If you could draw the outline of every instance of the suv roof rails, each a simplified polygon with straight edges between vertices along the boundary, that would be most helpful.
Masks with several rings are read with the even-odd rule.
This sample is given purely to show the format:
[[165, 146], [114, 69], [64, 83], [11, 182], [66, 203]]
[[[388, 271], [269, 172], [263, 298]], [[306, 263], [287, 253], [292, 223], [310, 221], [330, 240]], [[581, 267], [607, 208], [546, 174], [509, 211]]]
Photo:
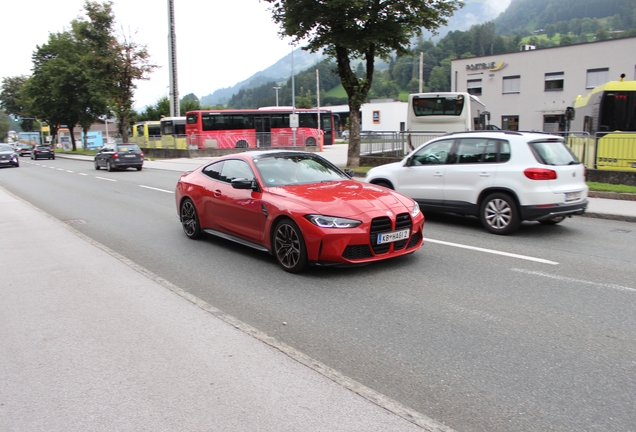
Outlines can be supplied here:
[[447, 135], [463, 134], [480, 133], [492, 133], [503, 134], [522, 135], [521, 131], [501, 130], [472, 130], [468, 131], [449, 132]]

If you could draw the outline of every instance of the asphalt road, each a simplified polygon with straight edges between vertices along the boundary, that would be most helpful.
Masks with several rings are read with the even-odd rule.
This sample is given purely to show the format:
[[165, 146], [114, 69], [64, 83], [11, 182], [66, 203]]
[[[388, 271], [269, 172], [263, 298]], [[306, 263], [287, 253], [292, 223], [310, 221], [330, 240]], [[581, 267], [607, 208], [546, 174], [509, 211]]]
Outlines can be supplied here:
[[[285, 274], [268, 255], [215, 238], [193, 241], [186, 238], [177, 219], [173, 191], [179, 172], [152, 170], [117, 172], [95, 171], [90, 163], [69, 160], [33, 161], [22, 158], [20, 169], [0, 169], [1, 186], [203, 300], [358, 381], [458, 431], [635, 431], [636, 373], [636, 227], [633, 223], [576, 217], [552, 227], [525, 222], [518, 233], [507, 238], [488, 234], [471, 218], [428, 215], [425, 227], [426, 245], [414, 255], [355, 269], [314, 269], [301, 275]], [[103, 277], [117, 280], [117, 276], [104, 267]]]

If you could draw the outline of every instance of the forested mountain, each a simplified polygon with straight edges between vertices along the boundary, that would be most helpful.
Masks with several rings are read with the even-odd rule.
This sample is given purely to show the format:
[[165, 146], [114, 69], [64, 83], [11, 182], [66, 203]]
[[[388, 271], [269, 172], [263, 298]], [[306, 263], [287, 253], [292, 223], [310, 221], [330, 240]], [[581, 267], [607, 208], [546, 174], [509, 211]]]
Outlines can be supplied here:
[[[394, 57], [390, 63], [377, 66], [370, 98], [404, 98], [407, 93], [417, 91], [419, 86], [419, 55], [424, 52], [424, 91], [450, 91], [450, 66], [453, 59], [496, 54], [517, 51], [522, 43], [530, 43], [539, 48], [589, 42], [611, 38], [636, 36], [636, 0], [512, 0], [507, 9], [493, 20], [474, 24], [468, 30], [450, 29], [460, 27], [480, 15], [476, 11], [488, 10], [489, 1], [471, 1], [449, 21], [449, 26], [438, 33], [444, 37], [433, 39], [430, 34], [413, 42], [411, 55]], [[228, 108], [252, 108], [275, 104], [275, 92], [272, 87], [281, 87], [279, 94], [280, 105], [291, 105], [290, 55], [270, 67], [230, 89], [219, 90], [201, 99], [203, 105], [227, 104]], [[339, 89], [339, 81], [334, 72], [335, 65], [322, 60], [321, 56], [302, 52], [309, 68], [296, 75], [296, 106], [316, 106], [315, 68], [320, 70], [321, 84], [321, 106], [347, 103], [346, 95]], [[303, 71], [300, 60], [301, 50], [295, 52], [296, 71]]]

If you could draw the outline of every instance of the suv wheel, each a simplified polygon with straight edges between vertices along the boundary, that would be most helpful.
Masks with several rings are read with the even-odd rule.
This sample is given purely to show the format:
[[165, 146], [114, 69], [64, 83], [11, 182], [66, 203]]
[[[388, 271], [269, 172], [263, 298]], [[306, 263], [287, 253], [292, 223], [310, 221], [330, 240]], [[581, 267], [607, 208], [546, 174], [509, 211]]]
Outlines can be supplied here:
[[494, 193], [486, 197], [482, 203], [480, 209], [480, 219], [484, 227], [490, 232], [495, 234], [504, 235], [510, 234], [518, 229], [521, 222], [518, 209], [514, 200], [510, 195], [503, 193]]

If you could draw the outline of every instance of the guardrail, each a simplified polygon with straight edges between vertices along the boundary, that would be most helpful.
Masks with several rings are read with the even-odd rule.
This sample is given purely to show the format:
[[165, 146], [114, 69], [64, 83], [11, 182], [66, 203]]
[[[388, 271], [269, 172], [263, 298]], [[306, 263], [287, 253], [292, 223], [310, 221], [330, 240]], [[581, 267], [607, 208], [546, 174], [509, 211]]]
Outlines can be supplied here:
[[398, 132], [392, 131], [361, 131], [360, 156], [378, 156], [402, 158], [416, 148], [432, 139], [448, 133], [444, 131], [402, 131]]

